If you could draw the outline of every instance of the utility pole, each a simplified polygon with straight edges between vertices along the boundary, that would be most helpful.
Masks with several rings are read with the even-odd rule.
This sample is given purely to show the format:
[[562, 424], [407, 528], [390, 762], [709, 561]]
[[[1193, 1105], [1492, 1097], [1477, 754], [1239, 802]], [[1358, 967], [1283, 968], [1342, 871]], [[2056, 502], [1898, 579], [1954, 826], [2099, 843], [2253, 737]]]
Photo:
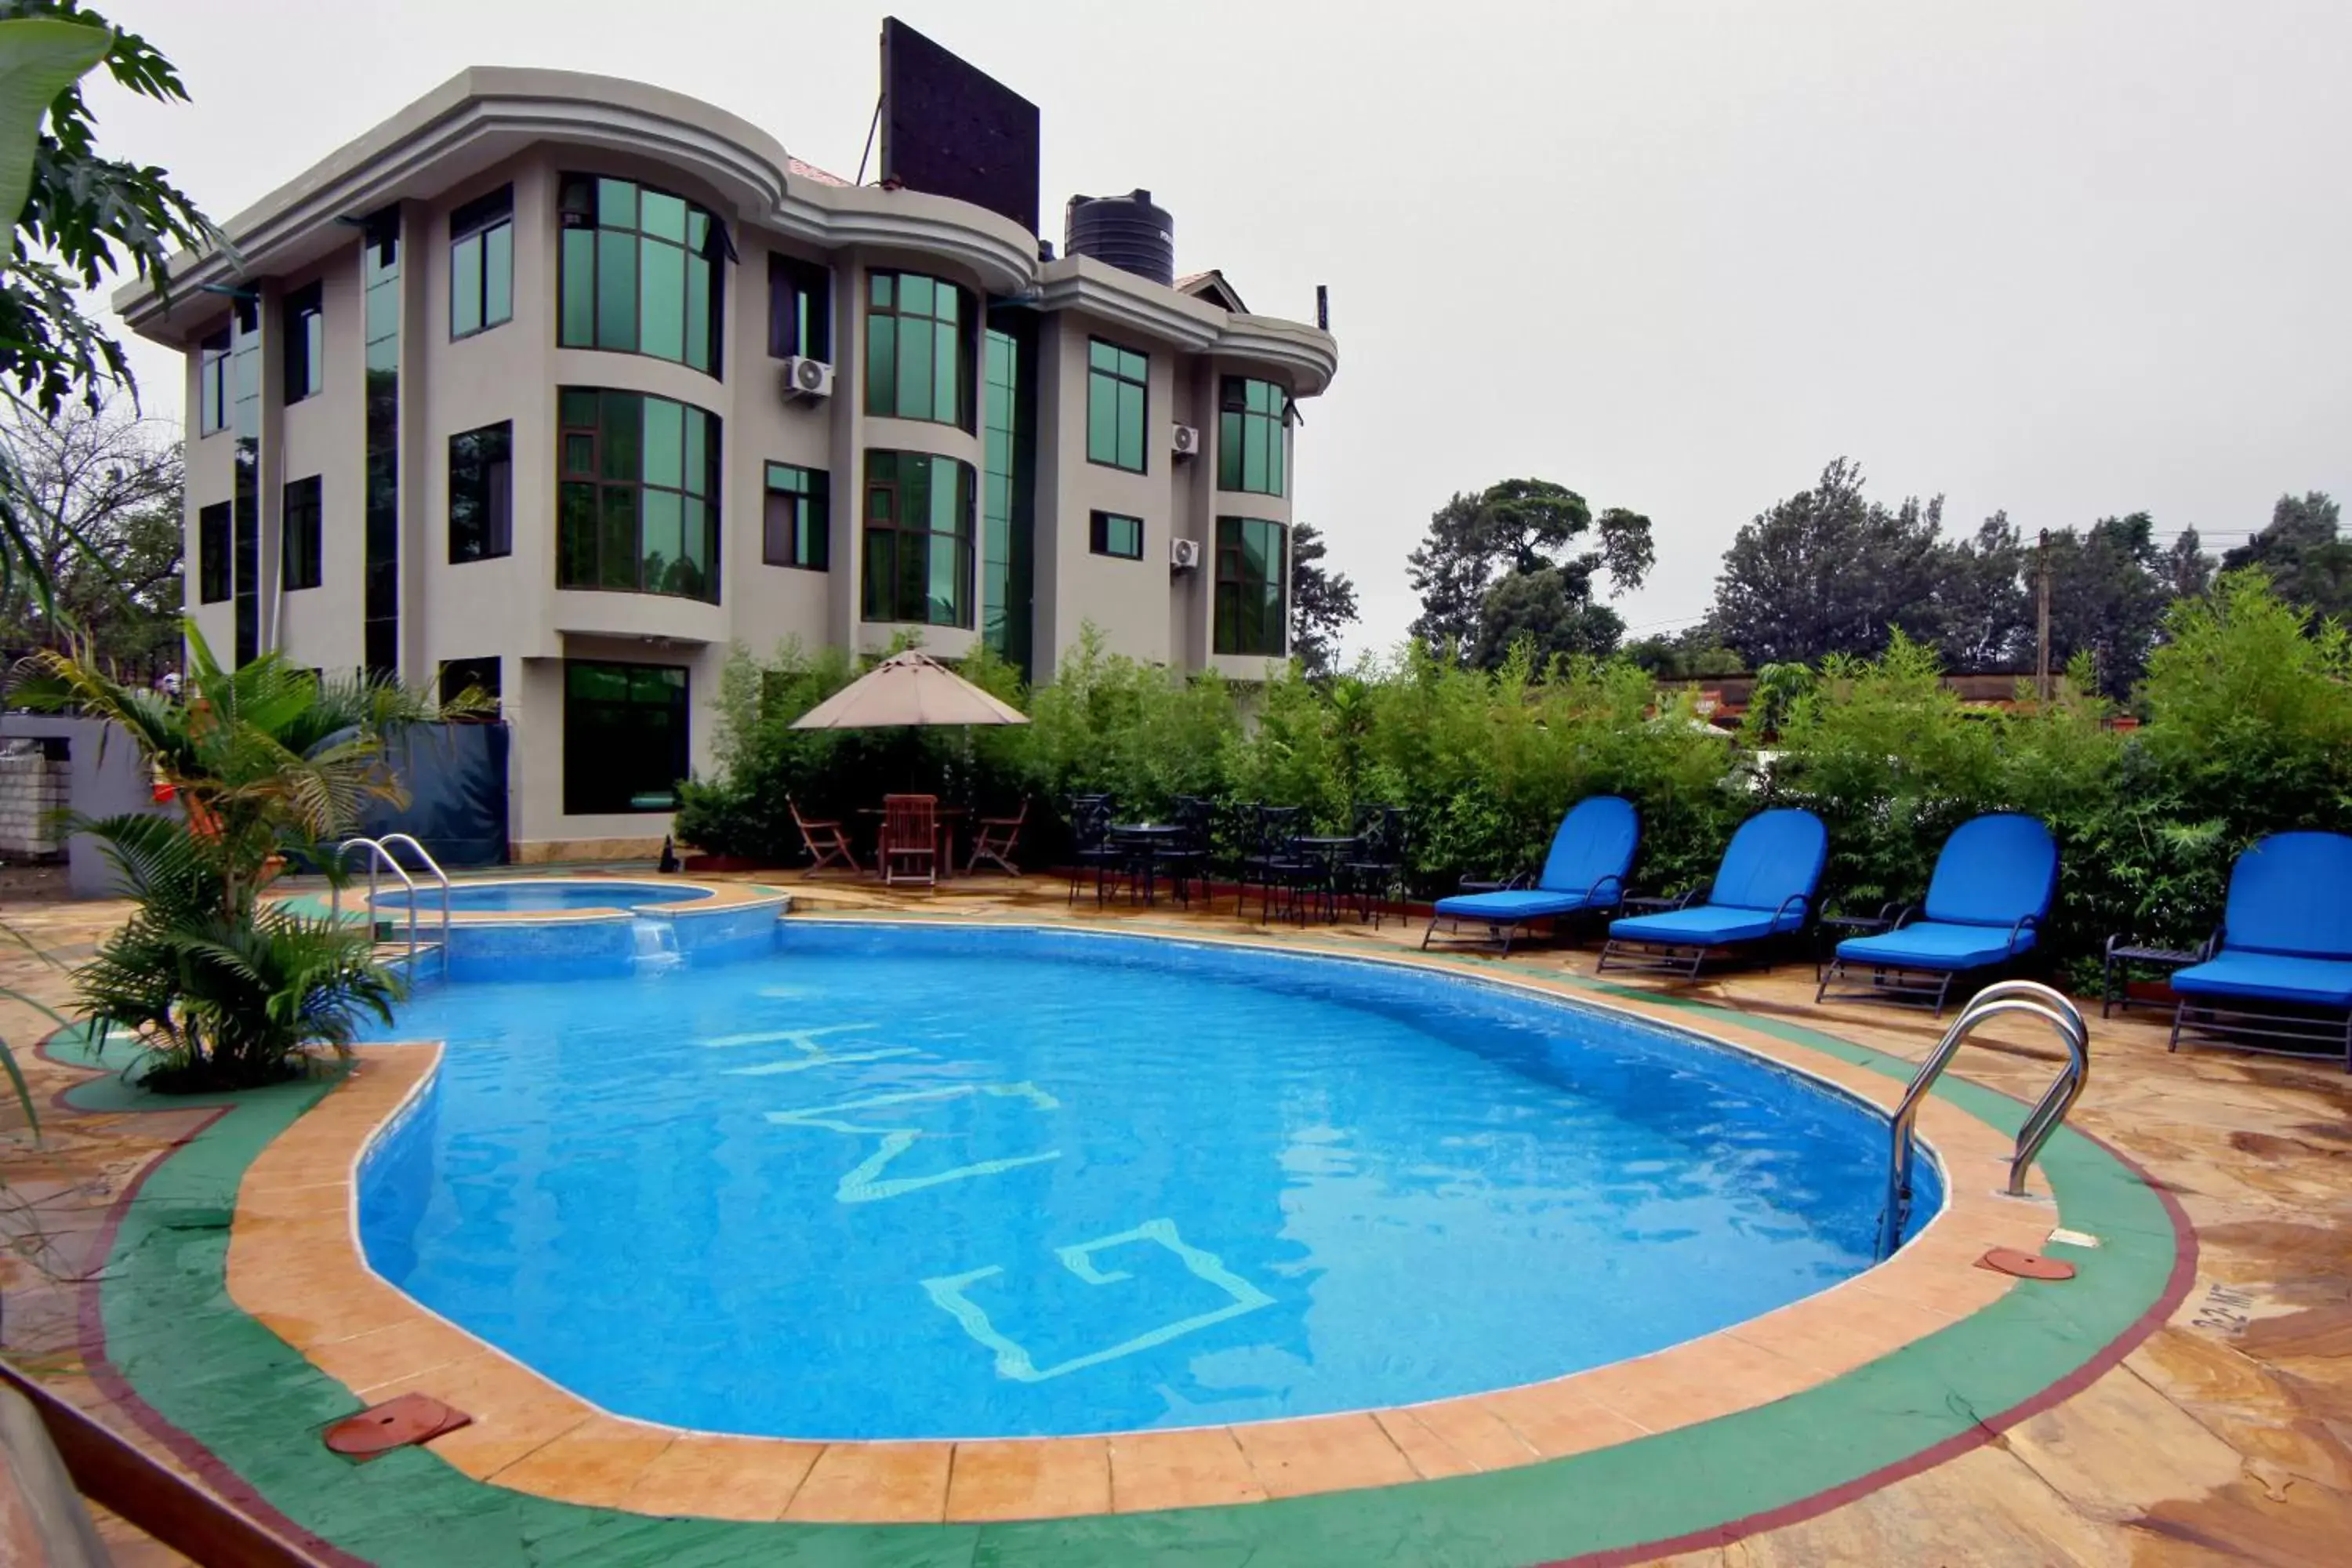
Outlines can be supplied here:
[[2037, 551], [2038, 607], [2036, 687], [2039, 703], [2046, 708], [2051, 697], [2050, 639], [2050, 607], [2051, 578], [2048, 551], [2050, 540], [2049, 530], [2040, 530]]

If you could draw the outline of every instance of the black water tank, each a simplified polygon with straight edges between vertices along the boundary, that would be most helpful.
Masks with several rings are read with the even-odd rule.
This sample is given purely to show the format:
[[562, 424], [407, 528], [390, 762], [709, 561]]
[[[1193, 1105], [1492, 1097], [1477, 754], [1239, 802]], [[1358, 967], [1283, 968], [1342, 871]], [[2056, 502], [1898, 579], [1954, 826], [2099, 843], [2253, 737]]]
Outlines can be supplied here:
[[1072, 196], [1066, 207], [1065, 254], [1087, 256], [1164, 285], [1172, 285], [1174, 276], [1173, 216], [1152, 203], [1149, 191], [1137, 190], [1127, 195], [1109, 197]]

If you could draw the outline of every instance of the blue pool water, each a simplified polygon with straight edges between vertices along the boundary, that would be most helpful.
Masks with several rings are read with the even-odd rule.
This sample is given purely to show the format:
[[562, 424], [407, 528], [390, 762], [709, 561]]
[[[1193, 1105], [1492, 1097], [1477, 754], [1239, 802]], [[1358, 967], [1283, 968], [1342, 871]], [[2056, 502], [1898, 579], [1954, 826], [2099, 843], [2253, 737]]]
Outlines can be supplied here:
[[[620, 909], [698, 900], [711, 896], [705, 887], [603, 880], [543, 880], [457, 884], [448, 891], [451, 912], [566, 911], [591, 909]], [[411, 895], [404, 889], [378, 892], [373, 903], [378, 910], [405, 910]], [[437, 912], [442, 894], [437, 887], [419, 889], [415, 896], [422, 912]]]
[[[1428, 1400], [1544, 1379], [1680, 1342], [1814, 1292], [1869, 1266], [1885, 1160], [1884, 1120], [1833, 1093], [1745, 1056], [1603, 1012], [1400, 968], [1125, 937], [793, 921], [782, 922], [774, 953], [730, 965], [625, 979], [455, 985], [425, 992], [389, 1037], [452, 1042], [437, 1080], [373, 1151], [361, 1179], [362, 1240], [374, 1267], [417, 1299], [612, 1412], [683, 1426], [812, 1439], [1065, 1435], [1302, 1415]], [[1941, 1204], [1933, 1170], [1923, 1165], [1918, 1216]]]

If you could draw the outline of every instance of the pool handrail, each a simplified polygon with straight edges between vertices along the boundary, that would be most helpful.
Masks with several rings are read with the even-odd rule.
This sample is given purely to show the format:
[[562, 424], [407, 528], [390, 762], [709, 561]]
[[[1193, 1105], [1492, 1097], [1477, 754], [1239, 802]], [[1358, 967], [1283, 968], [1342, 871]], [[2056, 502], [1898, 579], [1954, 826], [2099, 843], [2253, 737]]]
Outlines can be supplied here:
[[400, 832], [382, 836], [380, 841], [388, 858], [396, 846], [404, 845], [414, 851], [423, 868], [431, 873], [439, 885], [441, 899], [441, 936], [444, 979], [448, 975], [451, 921], [451, 881], [447, 875], [420, 842], [409, 834]]
[[1914, 1077], [1891, 1120], [1891, 1147], [1885, 1207], [1881, 1219], [1879, 1258], [1890, 1258], [1900, 1244], [1908, 1206], [1915, 1151], [1912, 1133], [1918, 1107], [1969, 1035], [1981, 1023], [2010, 1013], [2040, 1017], [2058, 1031], [2068, 1049], [2068, 1061], [2021, 1126], [2012, 1151], [2006, 1196], [2026, 1196], [2025, 1175], [2042, 1147], [2059, 1127], [2085, 1086], [2089, 1064], [2087, 1025], [2073, 1002], [2057, 990], [2032, 981], [2009, 980], [1986, 987], [1970, 1001]]
[[[379, 866], [389, 868], [409, 892], [406, 902], [408, 973], [413, 980], [416, 973], [417, 936], [417, 885], [392, 851], [391, 844], [404, 843], [410, 847], [441, 886], [440, 950], [445, 980], [448, 975], [451, 924], [451, 883], [445, 871], [412, 836], [397, 833], [376, 838], [359, 837], [343, 841], [337, 849], [336, 865], [339, 870], [355, 847], [368, 850], [369, 898], [368, 920], [373, 928], [379, 881]], [[331, 916], [340, 924], [340, 883], [331, 885]]]

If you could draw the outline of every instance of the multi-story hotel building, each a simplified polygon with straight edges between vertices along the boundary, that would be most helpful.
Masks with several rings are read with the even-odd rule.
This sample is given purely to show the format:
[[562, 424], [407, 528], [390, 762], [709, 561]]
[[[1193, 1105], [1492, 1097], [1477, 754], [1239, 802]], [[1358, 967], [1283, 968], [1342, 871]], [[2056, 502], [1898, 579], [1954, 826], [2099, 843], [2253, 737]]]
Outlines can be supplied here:
[[178, 264], [167, 297], [142, 285], [116, 298], [133, 331], [186, 354], [188, 603], [205, 638], [224, 659], [274, 649], [320, 669], [363, 668], [495, 693], [513, 731], [509, 834], [524, 859], [657, 841], [677, 778], [707, 763], [719, 675], [731, 645], [882, 647], [908, 629], [950, 659], [983, 643], [1044, 679], [1089, 621], [1118, 653], [1250, 679], [1284, 654], [1293, 402], [1324, 391], [1337, 368], [1334, 341], [1312, 324], [1253, 315], [1217, 273], [1160, 281], [1081, 254], [1054, 258], [1022, 225], [965, 201], [842, 182], [793, 158], [761, 130], [691, 98], [624, 80], [551, 71], [475, 68], [459, 75], [226, 224], [228, 248]]

